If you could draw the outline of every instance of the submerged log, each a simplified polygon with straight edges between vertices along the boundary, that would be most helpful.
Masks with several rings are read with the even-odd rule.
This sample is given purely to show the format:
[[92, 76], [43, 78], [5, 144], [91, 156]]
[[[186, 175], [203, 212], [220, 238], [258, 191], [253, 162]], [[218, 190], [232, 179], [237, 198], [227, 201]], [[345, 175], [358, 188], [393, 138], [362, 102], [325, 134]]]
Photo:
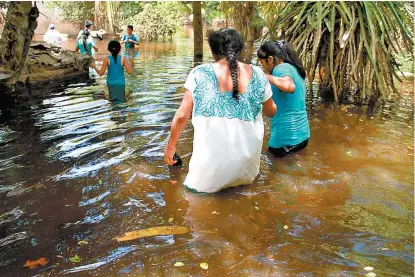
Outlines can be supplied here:
[[41, 42], [33, 42], [30, 48], [25, 63], [17, 76], [9, 73], [0, 73], [0, 100], [0, 118], [5, 116], [12, 108], [18, 105], [19, 107], [30, 106], [30, 103], [46, 96], [64, 84], [76, 82], [81, 82], [89, 78], [89, 66], [93, 59], [87, 55], [84, 56], [70, 50], [66, 50], [57, 46]]
[[64, 49], [54, 45], [41, 42], [32, 42], [26, 61], [19, 75], [18, 81], [27, 84], [31, 84], [43, 81], [54, 79], [55, 81], [65, 77], [72, 76], [87, 75], [92, 59], [89, 55], [81, 55], [73, 51]]

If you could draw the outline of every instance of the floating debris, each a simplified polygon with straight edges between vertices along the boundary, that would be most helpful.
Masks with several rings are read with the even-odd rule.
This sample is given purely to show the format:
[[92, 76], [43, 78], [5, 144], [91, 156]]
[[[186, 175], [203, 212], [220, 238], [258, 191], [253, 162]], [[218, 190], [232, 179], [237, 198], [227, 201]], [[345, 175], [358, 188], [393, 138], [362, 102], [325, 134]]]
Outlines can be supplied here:
[[159, 227], [155, 227], [136, 231], [130, 232], [125, 233], [124, 236], [118, 237], [113, 238], [113, 239], [118, 241], [119, 242], [124, 241], [135, 240], [133, 239], [148, 237], [166, 235], [171, 235], [184, 234], [190, 232], [190, 231], [187, 227], [179, 226], [163, 226]]
[[180, 267], [184, 266], [184, 263], [180, 262], [177, 262], [173, 265], [176, 267]]

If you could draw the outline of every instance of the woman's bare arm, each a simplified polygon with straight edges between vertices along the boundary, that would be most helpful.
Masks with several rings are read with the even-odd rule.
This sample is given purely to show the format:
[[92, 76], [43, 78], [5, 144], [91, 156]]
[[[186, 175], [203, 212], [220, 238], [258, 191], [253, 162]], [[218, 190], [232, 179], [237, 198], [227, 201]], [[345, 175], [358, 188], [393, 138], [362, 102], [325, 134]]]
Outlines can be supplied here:
[[98, 67], [94, 64], [96, 63], [93, 63], [89, 66], [93, 68], [94, 68], [97, 73], [101, 76], [104, 75], [105, 72], [108, 66], [109, 62], [108, 58], [105, 58], [104, 62], [103, 60], [103, 64], [101, 68], [102, 69], [98, 69]]
[[296, 87], [291, 77], [288, 76], [278, 77], [271, 75], [266, 75], [270, 83], [275, 86], [279, 89], [284, 92], [290, 93], [294, 93]]
[[272, 98], [269, 98], [268, 100], [263, 103], [263, 110], [265, 114], [269, 117], [273, 117], [275, 114], [277, 110], [276, 104], [274, 102]]
[[181, 104], [176, 113], [173, 119], [171, 127], [171, 132], [169, 140], [164, 153], [164, 160], [168, 165], [172, 165], [176, 162], [173, 160], [173, 156], [176, 151], [176, 146], [180, 136], [184, 130], [189, 119], [192, 113], [193, 107], [193, 99], [190, 91], [186, 90]]
[[133, 70], [127, 59], [126, 60], [123, 56], [122, 58], [122, 64], [126, 70], [128, 74], [130, 74], [131, 75]]

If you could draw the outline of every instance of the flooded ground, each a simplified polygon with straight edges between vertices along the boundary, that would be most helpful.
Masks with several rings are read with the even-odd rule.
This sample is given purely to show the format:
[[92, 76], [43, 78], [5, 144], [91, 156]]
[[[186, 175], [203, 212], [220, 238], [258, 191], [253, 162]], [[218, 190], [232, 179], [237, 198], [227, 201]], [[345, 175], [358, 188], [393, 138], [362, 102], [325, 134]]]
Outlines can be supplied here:
[[[111, 102], [103, 77], [91, 83], [65, 85], [54, 91], [53, 95], [32, 104], [32, 109], [0, 123], [0, 276], [308, 276], [363, 276], [369, 272], [363, 269], [369, 265], [378, 276], [413, 276], [414, 266], [414, 178], [413, 79], [398, 86], [404, 98], [378, 106], [372, 116], [366, 116], [365, 107], [351, 106], [332, 107], [321, 104], [317, 94], [309, 94], [307, 100], [311, 131], [309, 146], [304, 151], [283, 159], [275, 159], [266, 154], [267, 131], [264, 143], [260, 174], [254, 184], [224, 191], [213, 195], [197, 194], [187, 191], [181, 184], [187, 174], [189, 158], [192, 152], [192, 131], [190, 123], [177, 147], [184, 161], [182, 169], [168, 169], [162, 158], [171, 120], [181, 100], [185, 78], [192, 67], [192, 39], [179, 36], [174, 42], [142, 43], [139, 52], [127, 54], [133, 62], [134, 74], [127, 77], [126, 96], [122, 92]], [[121, 242], [112, 239], [129, 231], [167, 225], [186, 226], [192, 231], [188, 234], [153, 237]], [[36, 260], [43, 257], [49, 262], [43, 267], [32, 269], [23, 266], [27, 260]], [[106, 42], [100, 42], [98, 60], [106, 54]], [[205, 47], [205, 63], [210, 61], [209, 50]], [[208, 264], [208, 270], [199, 267], [202, 261]], [[175, 262], [183, 262], [183, 267], [174, 267]]]

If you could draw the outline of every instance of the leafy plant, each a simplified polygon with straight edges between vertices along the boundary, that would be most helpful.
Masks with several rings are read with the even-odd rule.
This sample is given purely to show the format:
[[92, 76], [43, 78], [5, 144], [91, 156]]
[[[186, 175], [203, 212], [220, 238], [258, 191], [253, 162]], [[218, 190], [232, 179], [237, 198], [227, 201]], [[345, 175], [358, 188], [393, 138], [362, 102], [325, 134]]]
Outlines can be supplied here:
[[314, 80], [318, 65], [322, 88], [331, 91], [337, 103], [340, 97], [352, 88], [356, 88], [363, 97], [371, 96], [376, 100], [379, 96], [385, 97], [391, 92], [399, 94], [393, 82], [400, 79], [396, 72], [400, 68], [395, 58], [404, 51], [411, 54], [413, 64], [413, 30], [413, 9], [404, 2], [376, 2], [372, 1], [360, 2], [329, 2], [289, 2], [282, 5], [270, 2], [274, 9], [279, 9], [275, 19], [269, 26], [271, 37], [281, 37], [292, 43], [303, 59], [308, 73], [308, 79], [310, 83]]
[[221, 10], [226, 18], [232, 20], [234, 26], [241, 34], [244, 38], [248, 44], [253, 44], [254, 39], [261, 37], [260, 33], [262, 29], [265, 25], [265, 23], [259, 12], [262, 2], [250, 2], [234, 1], [236, 2], [229, 1], [221, 2]]
[[209, 24], [211, 23], [211, 21], [217, 18], [224, 18], [224, 14], [219, 10], [220, 8], [220, 2], [218, 1], [206, 1], [201, 3], [205, 13], [205, 22]]
[[76, 2], [68, 1], [51, 1], [49, 2], [45, 2], [46, 7], [50, 9], [55, 8], [59, 8], [63, 20], [68, 22], [77, 24], [83, 22], [87, 19], [93, 18], [94, 12], [94, 1], [80, 1]]
[[175, 2], [152, 2], [150, 3], [145, 3], [142, 11], [138, 14], [132, 17], [126, 19], [121, 22], [125, 25], [129, 24], [133, 24], [140, 37], [149, 40], [154, 40], [160, 37], [165, 38], [171, 37], [175, 34], [180, 23], [181, 16], [179, 4]]
[[142, 11], [144, 6], [143, 2], [131, 1], [120, 1], [119, 3], [118, 10], [119, 14], [117, 15], [120, 19], [120, 21], [134, 16]]

